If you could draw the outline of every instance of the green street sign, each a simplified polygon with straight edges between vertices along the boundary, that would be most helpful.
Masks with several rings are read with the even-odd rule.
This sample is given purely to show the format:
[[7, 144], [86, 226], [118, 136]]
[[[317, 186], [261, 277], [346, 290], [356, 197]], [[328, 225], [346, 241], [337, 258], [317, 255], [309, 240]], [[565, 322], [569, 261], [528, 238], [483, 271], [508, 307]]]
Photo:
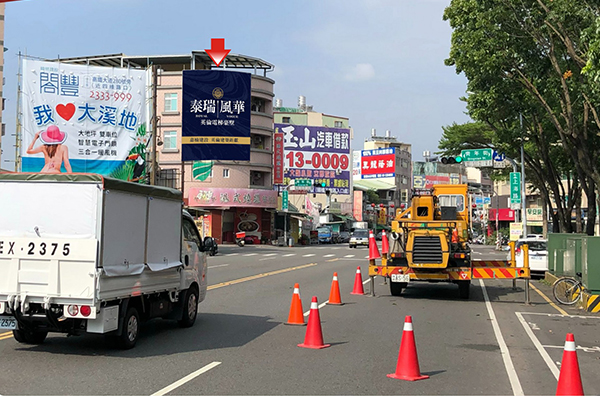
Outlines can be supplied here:
[[483, 167], [493, 167], [493, 149], [486, 148], [484, 149], [476, 149], [462, 150], [461, 155], [463, 162], [466, 166]]
[[521, 204], [521, 172], [510, 172], [510, 196], [511, 204]]
[[288, 191], [283, 191], [282, 194], [282, 210], [287, 211], [288, 211], [289, 206], [288, 195]]
[[294, 186], [303, 187], [311, 187], [313, 183], [312, 179], [294, 179]]

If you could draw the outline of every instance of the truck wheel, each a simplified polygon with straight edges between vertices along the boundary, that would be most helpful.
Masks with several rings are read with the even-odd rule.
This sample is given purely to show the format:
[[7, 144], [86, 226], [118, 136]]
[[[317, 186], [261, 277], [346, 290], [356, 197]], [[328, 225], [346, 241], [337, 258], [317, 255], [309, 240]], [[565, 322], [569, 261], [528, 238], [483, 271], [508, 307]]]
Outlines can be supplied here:
[[30, 331], [24, 330], [13, 330], [13, 335], [16, 341], [20, 343], [31, 344], [39, 344], [43, 343], [46, 338], [48, 333], [47, 331], [37, 332]]
[[135, 307], [129, 307], [123, 322], [123, 327], [121, 335], [117, 339], [119, 347], [122, 349], [130, 349], [134, 347], [138, 339], [140, 327], [140, 321], [138, 312]]
[[469, 281], [460, 281], [458, 282], [459, 292], [459, 297], [462, 299], [469, 299], [470, 295], [470, 286], [471, 282]]
[[198, 306], [198, 292], [195, 287], [191, 287], [186, 291], [184, 300], [183, 301], [183, 312], [182, 317], [179, 321], [179, 325], [184, 328], [193, 326], [197, 316]]
[[394, 296], [400, 296], [402, 292], [403, 289], [407, 287], [407, 283], [403, 282], [391, 282], [391, 279], [389, 283], [390, 285], [390, 293]]

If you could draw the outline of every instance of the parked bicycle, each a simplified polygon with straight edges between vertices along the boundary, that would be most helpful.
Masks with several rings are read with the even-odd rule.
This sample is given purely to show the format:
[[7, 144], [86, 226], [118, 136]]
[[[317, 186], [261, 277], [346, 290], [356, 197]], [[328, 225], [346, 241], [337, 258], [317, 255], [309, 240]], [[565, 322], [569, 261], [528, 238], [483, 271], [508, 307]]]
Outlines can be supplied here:
[[[553, 286], [553, 294], [556, 300], [560, 303], [564, 305], [573, 305], [579, 301], [582, 297], [585, 287], [579, 279], [575, 279], [571, 277], [562, 277], [555, 282]], [[577, 272], [577, 277], [580, 278], [582, 274]]]

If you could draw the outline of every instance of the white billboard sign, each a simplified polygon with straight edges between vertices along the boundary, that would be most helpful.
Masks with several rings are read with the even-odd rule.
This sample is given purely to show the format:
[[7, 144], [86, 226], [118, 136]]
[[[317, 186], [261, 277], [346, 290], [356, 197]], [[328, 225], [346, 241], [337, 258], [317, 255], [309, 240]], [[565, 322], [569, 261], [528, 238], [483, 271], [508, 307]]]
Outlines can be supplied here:
[[150, 70], [145, 70], [79, 65], [25, 59], [23, 63], [22, 122], [22, 172], [67, 173], [90, 172], [133, 181], [142, 179], [145, 175], [146, 147], [150, 139], [147, 124], [149, 116]]

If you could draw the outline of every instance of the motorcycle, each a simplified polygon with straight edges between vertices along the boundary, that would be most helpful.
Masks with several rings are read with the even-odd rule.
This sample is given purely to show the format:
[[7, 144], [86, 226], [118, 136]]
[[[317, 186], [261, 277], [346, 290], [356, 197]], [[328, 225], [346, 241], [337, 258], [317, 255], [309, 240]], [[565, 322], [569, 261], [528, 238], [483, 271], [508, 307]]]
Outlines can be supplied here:
[[204, 240], [204, 248], [207, 253], [211, 256], [215, 256], [218, 252], [218, 245], [215, 239], [207, 236]]
[[236, 235], [235, 240], [237, 245], [241, 247], [243, 247], [245, 244], [245, 239], [246, 233], [244, 232], [237, 232]]

